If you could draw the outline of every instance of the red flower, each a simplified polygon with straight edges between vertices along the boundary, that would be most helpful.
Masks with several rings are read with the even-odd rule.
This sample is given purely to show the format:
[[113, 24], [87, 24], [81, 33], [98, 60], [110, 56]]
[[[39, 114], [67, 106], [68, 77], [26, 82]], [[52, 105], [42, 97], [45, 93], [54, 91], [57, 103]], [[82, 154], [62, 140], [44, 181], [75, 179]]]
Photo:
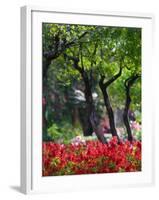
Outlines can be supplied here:
[[78, 174], [101, 173], [123, 172], [140, 171], [141, 169], [141, 141], [135, 141], [131, 145], [129, 141], [122, 141], [119, 145], [116, 137], [113, 137], [111, 141], [107, 144], [103, 144], [98, 141], [88, 141], [85, 143], [81, 143], [77, 145], [71, 144], [66, 145], [62, 144], [58, 144], [51, 142], [43, 142], [43, 176], [57, 175]]

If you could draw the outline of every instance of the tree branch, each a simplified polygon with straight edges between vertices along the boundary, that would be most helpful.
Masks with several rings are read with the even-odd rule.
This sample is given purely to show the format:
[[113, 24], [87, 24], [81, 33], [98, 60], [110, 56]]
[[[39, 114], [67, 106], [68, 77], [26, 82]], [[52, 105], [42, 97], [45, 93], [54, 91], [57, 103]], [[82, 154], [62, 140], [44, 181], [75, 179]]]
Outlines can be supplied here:
[[99, 85], [102, 86], [103, 85], [104, 87], [104, 82], [105, 76], [103, 75], [101, 75], [101, 77], [99, 81]]
[[127, 79], [126, 79], [124, 84], [126, 88], [130, 88], [137, 79], [141, 77], [141, 75], [132, 75], [132, 76]]
[[73, 61], [73, 67], [78, 70], [81, 74], [81, 76], [84, 72], [83, 68], [82, 68], [78, 65], [79, 61], [79, 58], [78, 58], [74, 56], [70, 56], [65, 53], [64, 54], [64, 58], [68, 58], [68, 59]]
[[111, 84], [118, 78], [121, 76], [122, 72], [122, 67], [120, 66], [119, 72], [110, 79], [105, 83], [104, 82], [105, 76], [102, 75], [101, 78], [100, 82], [104, 85], [105, 89], [106, 88]]
[[93, 67], [94, 59], [95, 54], [96, 54], [97, 47], [98, 45], [96, 41], [93, 53], [91, 57], [92, 57], [91, 60], [92, 58], [91, 63], [91, 67]]
[[81, 66], [84, 71], [83, 57], [82, 48], [82, 43], [80, 46], [79, 52], [81, 59]]
[[[71, 41], [70, 42], [64, 41], [63, 44], [62, 43], [59, 49], [61, 50], [58, 50], [59, 44], [59, 39], [57, 44], [57, 42], [55, 44], [56, 48], [53, 48], [56, 50], [52, 50], [44, 52], [43, 51], [43, 56], [47, 59], [51, 59], [51, 60], [56, 58], [68, 48], [75, 44], [76, 42], [82, 38], [87, 34], [88, 34], [88, 31], [85, 32], [78, 37], [78, 39], [74, 39]], [[58, 38], [55, 38], [55, 41], [58, 41], [56, 39]]]
[[88, 31], [85, 32], [78, 37], [78, 39], [75, 39], [67, 43], [66, 44], [66, 48], [70, 47], [71, 46], [76, 43], [76, 42], [82, 38], [87, 34], [88, 34]]

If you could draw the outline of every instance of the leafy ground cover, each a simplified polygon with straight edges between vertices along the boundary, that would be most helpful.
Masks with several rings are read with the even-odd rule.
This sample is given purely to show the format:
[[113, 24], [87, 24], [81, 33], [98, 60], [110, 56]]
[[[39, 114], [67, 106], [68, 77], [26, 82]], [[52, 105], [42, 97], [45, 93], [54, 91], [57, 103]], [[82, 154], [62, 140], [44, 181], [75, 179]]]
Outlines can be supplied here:
[[69, 144], [62, 144], [51, 142], [43, 142], [43, 176], [71, 175], [76, 174], [85, 174], [102, 173], [125, 172], [132, 172], [141, 171], [141, 141], [134, 141], [131, 143], [128, 141], [122, 141], [119, 145], [115, 136], [107, 144], [103, 144], [97, 140], [87, 140], [89, 141], [80, 140], [80, 138], [77, 138]]

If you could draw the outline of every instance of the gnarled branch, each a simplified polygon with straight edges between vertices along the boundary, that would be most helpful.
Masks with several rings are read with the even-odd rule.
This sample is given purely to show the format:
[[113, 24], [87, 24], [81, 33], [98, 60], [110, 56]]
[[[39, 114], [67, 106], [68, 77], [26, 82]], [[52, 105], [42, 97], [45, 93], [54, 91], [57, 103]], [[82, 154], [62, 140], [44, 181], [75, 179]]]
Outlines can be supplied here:
[[51, 60], [56, 58], [68, 48], [75, 44], [76, 42], [82, 38], [87, 34], [88, 34], [88, 31], [87, 31], [83, 33], [77, 38], [79, 39], [73, 39], [73, 40], [69, 42], [65, 41], [61, 44], [60, 43], [60, 47], [59, 49], [61, 50], [58, 50], [59, 44], [59, 40], [60, 39], [56, 38], [55, 43], [56, 48], [53, 49], [55, 50], [51, 50], [49, 51], [43, 52], [43, 56], [47, 59], [51, 59]]

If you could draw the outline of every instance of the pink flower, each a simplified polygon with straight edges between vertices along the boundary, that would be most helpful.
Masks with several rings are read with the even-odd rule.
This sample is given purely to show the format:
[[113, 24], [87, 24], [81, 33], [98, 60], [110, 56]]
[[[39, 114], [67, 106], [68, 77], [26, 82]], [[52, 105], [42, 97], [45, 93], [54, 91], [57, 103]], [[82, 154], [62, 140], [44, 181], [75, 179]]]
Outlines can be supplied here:
[[140, 131], [141, 130], [141, 126], [138, 122], [134, 121], [132, 122], [131, 120], [130, 124], [131, 128], [137, 130], [135, 131]]

